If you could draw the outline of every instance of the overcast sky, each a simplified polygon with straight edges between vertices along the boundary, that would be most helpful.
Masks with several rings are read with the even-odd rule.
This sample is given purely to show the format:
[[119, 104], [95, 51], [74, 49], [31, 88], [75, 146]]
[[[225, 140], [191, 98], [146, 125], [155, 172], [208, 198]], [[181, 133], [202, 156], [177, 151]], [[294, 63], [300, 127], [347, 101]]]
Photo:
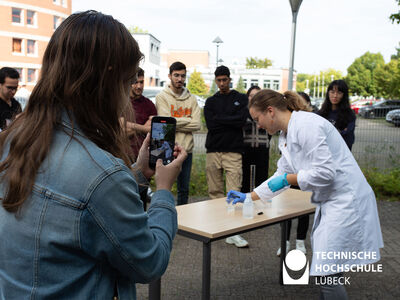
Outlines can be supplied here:
[[[217, 35], [225, 42], [220, 46], [219, 57], [226, 62], [251, 56], [271, 59], [276, 67], [288, 67], [289, 61], [292, 16], [289, 0], [141, 0], [89, 0], [81, 1], [73, 0], [72, 12], [94, 9], [112, 15], [127, 26], [138, 26], [146, 30], [160, 40], [162, 49], [208, 50], [214, 62], [217, 47], [212, 42]], [[397, 12], [399, 8], [395, 0], [303, 0], [297, 20], [297, 30], [294, 68], [300, 73], [313, 73], [330, 68], [338, 69], [345, 73], [348, 66], [358, 57], [368, 51], [375, 53], [380, 52], [387, 63], [391, 55], [395, 53], [395, 47], [399, 47], [400, 37], [400, 25], [391, 23], [389, 19], [390, 14]]]

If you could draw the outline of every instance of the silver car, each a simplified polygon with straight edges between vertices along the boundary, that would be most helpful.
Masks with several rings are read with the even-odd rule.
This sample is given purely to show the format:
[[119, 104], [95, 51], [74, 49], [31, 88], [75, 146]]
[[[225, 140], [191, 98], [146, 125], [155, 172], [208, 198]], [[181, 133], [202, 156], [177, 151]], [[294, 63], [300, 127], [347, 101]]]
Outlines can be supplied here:
[[400, 126], [400, 109], [396, 109], [396, 110], [389, 111], [386, 116], [386, 121], [393, 124], [397, 127]]

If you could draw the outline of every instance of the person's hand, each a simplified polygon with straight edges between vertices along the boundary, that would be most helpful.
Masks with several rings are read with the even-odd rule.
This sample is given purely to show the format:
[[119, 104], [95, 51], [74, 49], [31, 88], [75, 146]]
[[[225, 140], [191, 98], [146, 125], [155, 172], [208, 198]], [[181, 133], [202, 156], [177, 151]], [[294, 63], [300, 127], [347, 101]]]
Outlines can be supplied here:
[[244, 193], [239, 192], [234, 190], [230, 190], [227, 195], [227, 197], [226, 201], [229, 203], [235, 204], [239, 202], [243, 203], [246, 198], [246, 194]]
[[268, 186], [272, 192], [275, 192], [289, 185], [288, 181], [287, 180], [287, 173], [284, 174], [279, 176], [278, 176], [272, 179], [268, 182]]
[[181, 170], [182, 165], [184, 161], [187, 157], [187, 153], [184, 148], [176, 144], [174, 148], [174, 152], [173, 154], [175, 158], [172, 162], [167, 165], [163, 165], [162, 159], [158, 159], [156, 163], [155, 179], [156, 183], [156, 189], [159, 190], [164, 189], [171, 190], [173, 184], [176, 180]]
[[144, 176], [148, 179], [152, 176], [154, 175], [155, 171], [149, 167], [149, 149], [148, 151], [150, 140], [150, 134], [147, 134], [147, 135], [139, 151], [138, 158], [137, 156], [136, 166], [140, 169]]

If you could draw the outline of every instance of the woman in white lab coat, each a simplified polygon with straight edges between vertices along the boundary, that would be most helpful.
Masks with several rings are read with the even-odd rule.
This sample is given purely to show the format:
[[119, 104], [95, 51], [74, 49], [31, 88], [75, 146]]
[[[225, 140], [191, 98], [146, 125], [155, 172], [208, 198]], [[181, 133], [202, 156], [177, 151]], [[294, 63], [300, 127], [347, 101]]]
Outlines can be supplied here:
[[[296, 93], [288, 91], [283, 94], [270, 90], [262, 90], [256, 94], [249, 104], [250, 114], [260, 127], [266, 129], [271, 136], [280, 130], [279, 146], [282, 156], [279, 160], [277, 170], [273, 176], [259, 186], [249, 195], [254, 200], [260, 199], [268, 200], [293, 185], [299, 186], [302, 191], [312, 191], [311, 202], [317, 205], [311, 237], [313, 254], [310, 275], [315, 276], [333, 275], [345, 271], [353, 265], [363, 265], [377, 262], [380, 258], [379, 249], [383, 247], [383, 243], [375, 196], [372, 190], [346, 144], [338, 131], [330, 122], [316, 114], [304, 111], [304, 102]], [[334, 297], [347, 297], [344, 286], [321, 286], [321, 299], [329, 299], [328, 294], [333, 293]], [[227, 194], [229, 199], [235, 198], [234, 202], [242, 202], [247, 195], [231, 191]]]

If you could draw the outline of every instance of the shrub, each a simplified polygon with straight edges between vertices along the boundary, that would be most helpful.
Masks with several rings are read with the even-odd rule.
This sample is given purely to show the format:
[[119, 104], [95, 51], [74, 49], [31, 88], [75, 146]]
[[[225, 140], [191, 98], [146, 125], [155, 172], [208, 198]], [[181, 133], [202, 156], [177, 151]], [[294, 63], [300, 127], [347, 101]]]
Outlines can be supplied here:
[[363, 172], [367, 180], [371, 186], [375, 193], [378, 199], [387, 199], [392, 201], [396, 201], [400, 200], [400, 168], [395, 168], [388, 170], [383, 171], [376, 168], [372, 169], [364, 169]]

